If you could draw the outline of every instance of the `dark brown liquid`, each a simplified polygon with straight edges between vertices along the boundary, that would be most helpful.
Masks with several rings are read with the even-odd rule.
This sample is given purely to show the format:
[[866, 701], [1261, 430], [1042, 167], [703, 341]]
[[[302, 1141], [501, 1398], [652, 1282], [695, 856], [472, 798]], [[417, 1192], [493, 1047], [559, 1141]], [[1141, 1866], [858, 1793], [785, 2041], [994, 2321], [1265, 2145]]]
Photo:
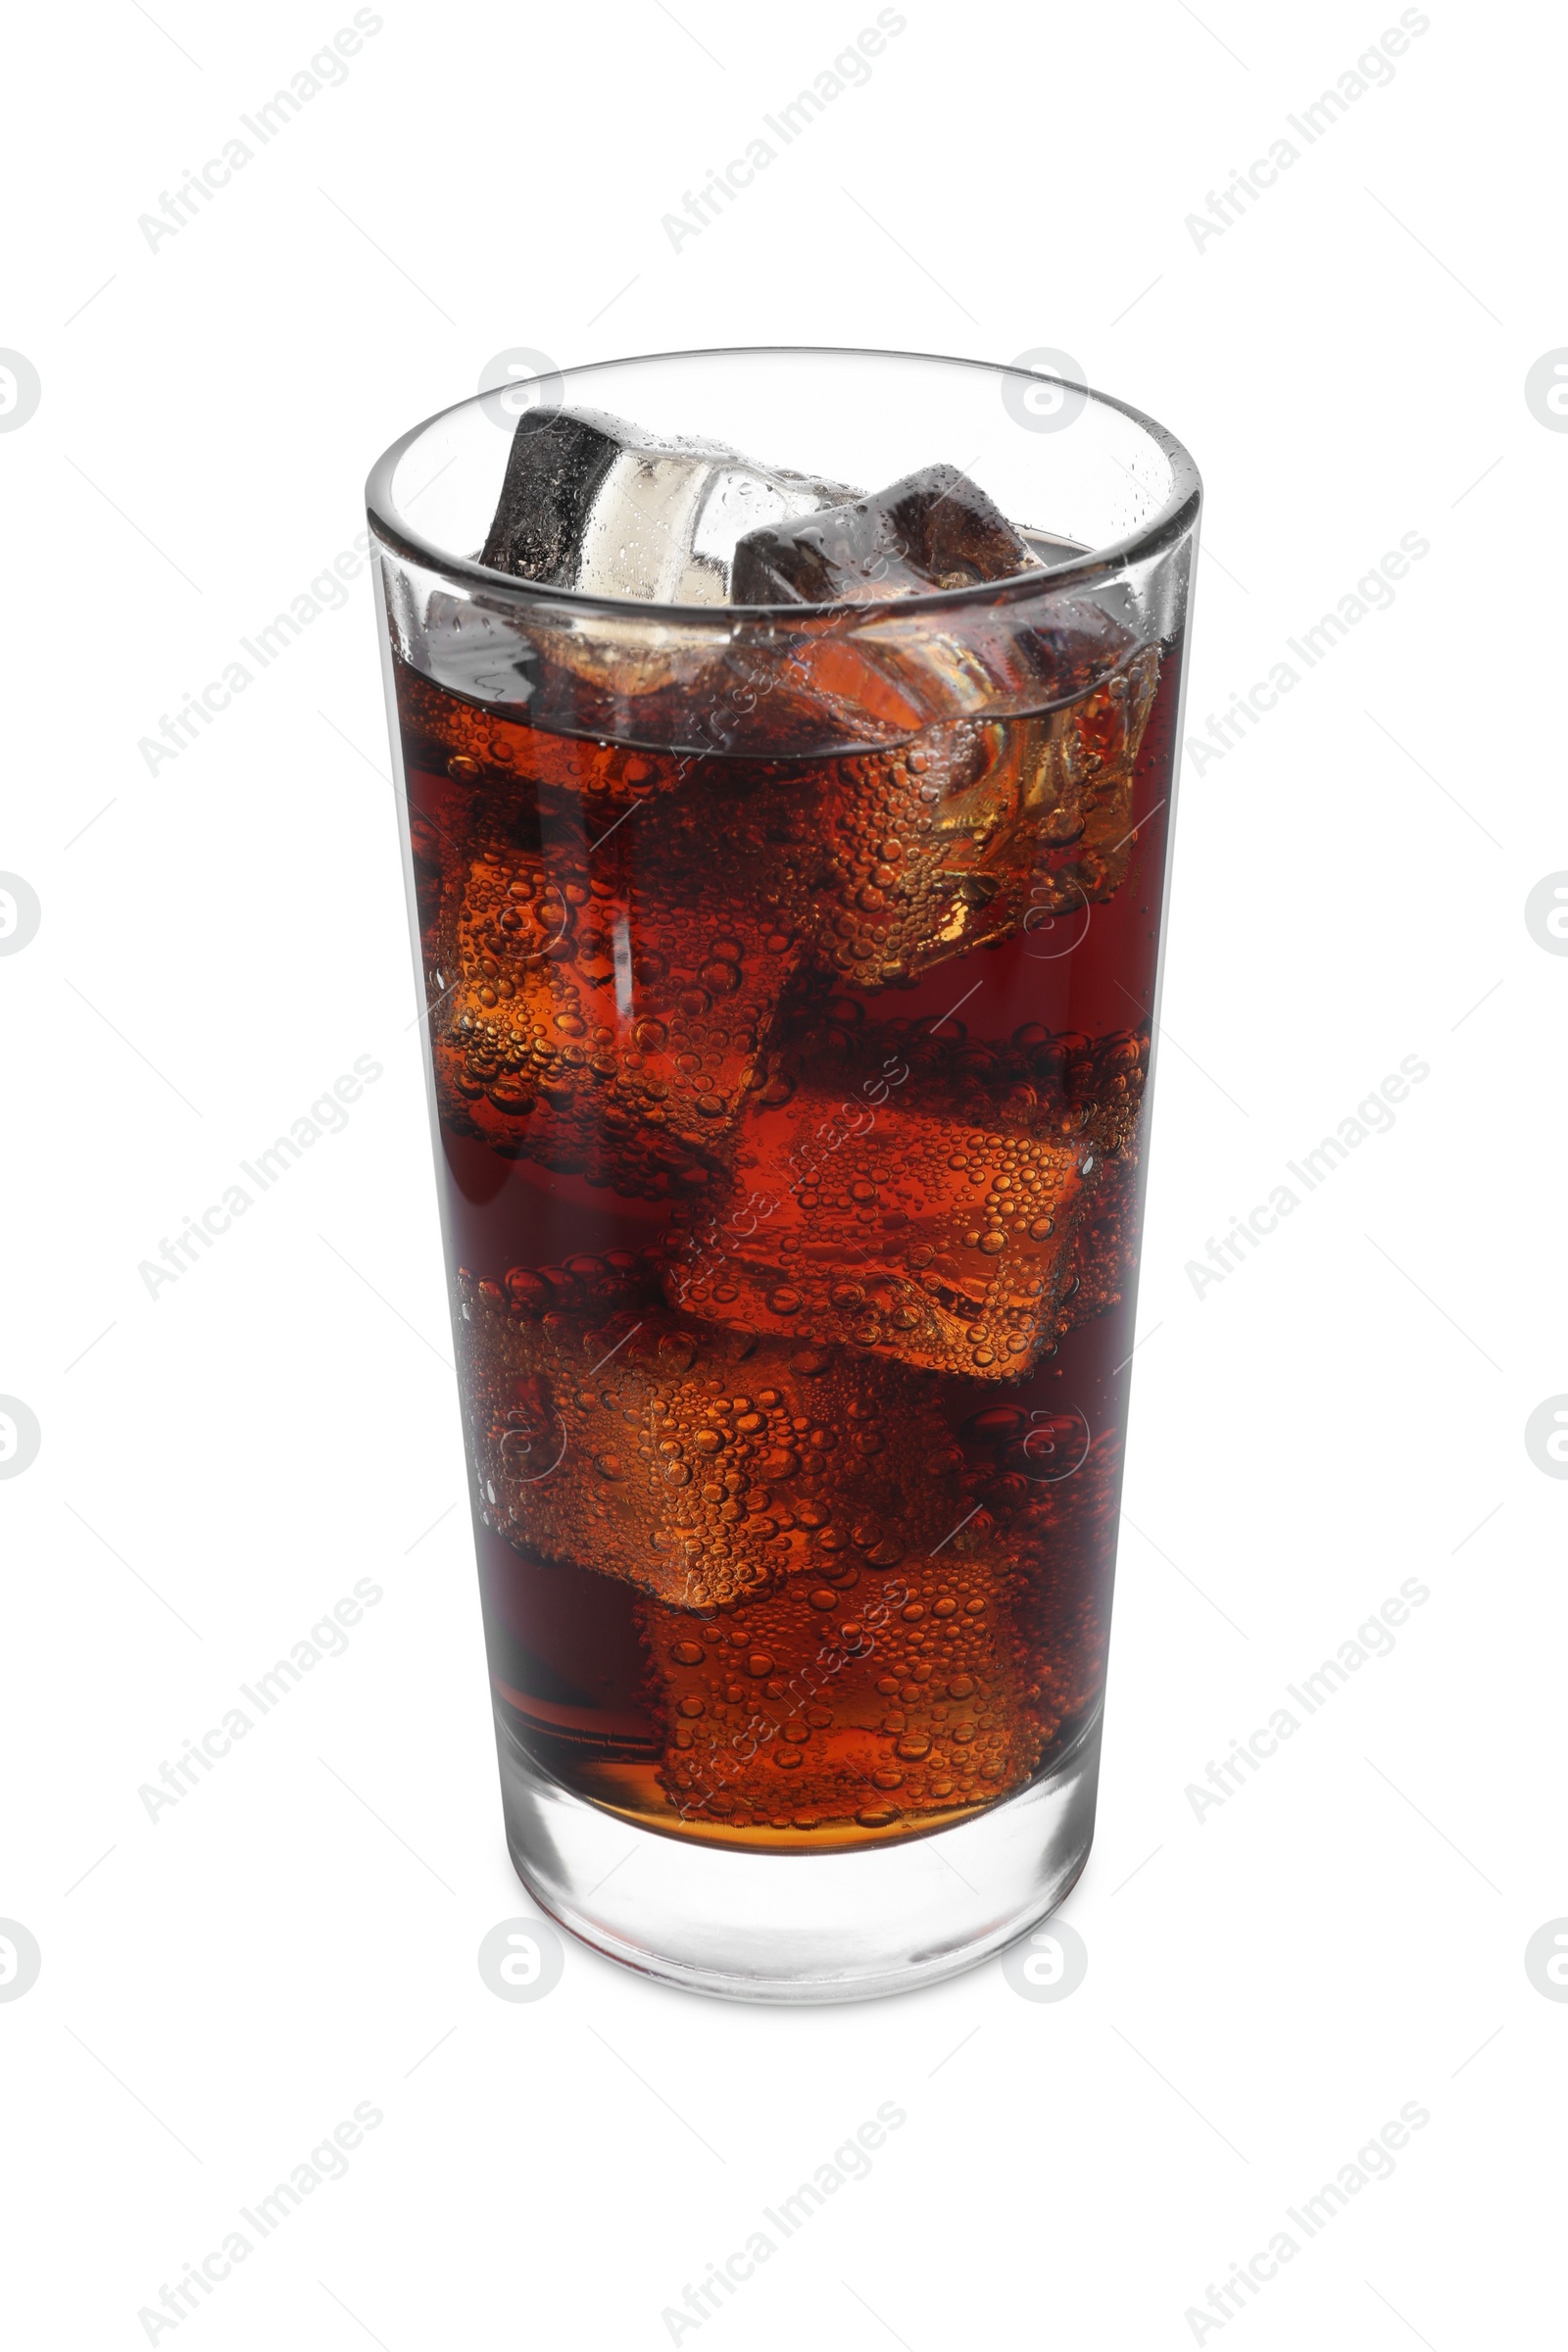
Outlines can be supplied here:
[[507, 1730], [565, 1786], [653, 1829], [763, 1849], [875, 1842], [958, 1820], [1034, 1778], [1094, 1716], [1102, 1688], [1142, 1190], [1141, 1148], [1180, 659], [1164, 648], [1048, 718], [938, 726], [896, 750], [813, 762], [680, 757], [532, 729], [523, 711], [472, 705], [400, 664], [398, 680], [441, 1142], [441, 1173], [493, 1686]]

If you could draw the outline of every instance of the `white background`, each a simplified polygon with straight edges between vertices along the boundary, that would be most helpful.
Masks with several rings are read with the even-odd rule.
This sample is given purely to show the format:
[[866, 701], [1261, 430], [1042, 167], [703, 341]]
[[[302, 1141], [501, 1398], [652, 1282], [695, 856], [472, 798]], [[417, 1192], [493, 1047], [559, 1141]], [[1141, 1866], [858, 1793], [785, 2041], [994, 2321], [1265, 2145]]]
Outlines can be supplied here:
[[[930, 2352], [960, 2343], [1459, 2346], [1538, 2340], [1557, 2324], [1563, 2008], [1531, 1985], [1524, 1945], [1568, 1906], [1560, 1817], [1563, 1489], [1526, 1455], [1526, 1416], [1568, 1385], [1561, 1330], [1562, 961], [1526, 931], [1525, 896], [1568, 861], [1556, 736], [1567, 440], [1526, 406], [1526, 371], [1568, 339], [1559, 237], [1561, 22], [1518, 8], [1432, 5], [1429, 30], [1240, 220], [1199, 247], [1185, 221], [1398, 20], [1380, 3], [908, 7], [905, 31], [720, 220], [673, 252], [660, 221], [875, 18], [868, 0], [442, 8], [390, 2], [349, 71], [156, 250], [137, 224], [352, 17], [326, 0], [237, 13], [194, 0], [107, 1], [12, 24], [6, 163], [13, 237], [0, 339], [39, 371], [38, 412], [0, 441], [8, 540], [0, 863], [38, 893], [38, 936], [0, 963], [7, 1105], [0, 1388], [38, 1416], [38, 1458], [0, 1488], [0, 1911], [38, 1938], [38, 1983], [0, 2010], [10, 2330], [19, 2344], [139, 2345], [139, 2315], [357, 2105], [384, 2116], [351, 2160], [160, 2344], [662, 2346], [668, 2307], [886, 2100], [908, 2116], [875, 2160], [684, 2344]], [[1052, 345], [1183, 437], [1207, 480], [1188, 725], [1197, 734], [1408, 531], [1432, 552], [1238, 749], [1184, 772], [1099, 1845], [1067, 1911], [1091, 1957], [1071, 1999], [1025, 2002], [995, 1964], [919, 1996], [773, 2014], [662, 1991], [573, 1946], [548, 1999], [508, 2006], [479, 1981], [479, 1937], [526, 1908], [503, 1848], [368, 580], [155, 776], [137, 745], [353, 541], [370, 460], [514, 344], [571, 361], [702, 343], [858, 342], [1004, 359]], [[361, 1054], [384, 1065], [349, 1121], [156, 1300], [136, 1268]], [[176, 1806], [150, 1820], [136, 1792], [364, 1576], [383, 1591], [350, 1640]], [[1198, 1298], [1185, 1267], [1408, 1054], [1431, 1076], [1242, 1268]], [[1200, 1820], [1186, 1791], [1409, 1577], [1431, 1597], [1255, 1777]], [[1211, 2335], [1185, 2317], [1408, 2101], [1430, 2113], [1397, 2159]]]

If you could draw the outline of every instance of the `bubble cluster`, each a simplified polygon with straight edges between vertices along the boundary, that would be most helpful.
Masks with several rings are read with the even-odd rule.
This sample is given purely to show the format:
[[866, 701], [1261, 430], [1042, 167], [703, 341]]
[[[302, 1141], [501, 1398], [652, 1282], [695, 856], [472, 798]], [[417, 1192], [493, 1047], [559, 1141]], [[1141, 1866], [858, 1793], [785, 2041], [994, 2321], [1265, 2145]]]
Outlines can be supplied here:
[[[447, 757], [449, 801], [416, 837], [432, 1048], [443, 1117], [507, 1155], [529, 1158], [631, 1195], [660, 1199], [703, 1186], [744, 1100], [787, 986], [804, 958], [802, 912], [812, 859], [812, 787], [772, 773], [691, 775], [682, 791], [669, 790], [678, 764], [667, 756], [541, 736], [495, 722], [464, 733], [472, 750]], [[744, 900], [737, 889], [736, 867], [750, 875]]]
[[[1101, 1685], [1118, 1464], [1115, 1435], [1077, 1429], [1042, 1387], [1064, 1336], [1119, 1301], [1133, 1258], [1148, 1030], [969, 1037], [960, 1018], [912, 1022], [894, 1010], [923, 973], [1122, 887], [1134, 850], [1134, 772], [1157, 680], [1158, 652], [1096, 639], [1077, 695], [1040, 693], [1005, 722], [963, 714], [963, 663], [1004, 654], [902, 638], [895, 622], [858, 646], [818, 640], [788, 691], [913, 709], [945, 663], [938, 719], [831, 760], [708, 758], [550, 731], [399, 672], [431, 1049], [442, 1126], [509, 1160], [537, 1161], [582, 1215], [575, 1179], [650, 1205], [614, 1212], [642, 1246], [509, 1264], [477, 1255], [458, 1276], [460, 1369], [481, 1522], [540, 1574], [613, 1580], [636, 1623], [621, 1712], [651, 1723], [635, 1803], [694, 1835], [863, 1841], [955, 1818], [1021, 1785], [1093, 1710]], [[1004, 658], [1061, 686], [1068, 654], [1012, 633]]]
[[437, 1094], [448, 1123], [506, 1152], [655, 1199], [698, 1189], [762, 1070], [789, 984], [799, 975], [837, 976], [873, 992], [1015, 932], [1027, 918], [1110, 896], [1131, 857], [1133, 771], [1157, 678], [1157, 656], [1145, 650], [1077, 704], [1036, 719], [928, 727], [916, 743], [821, 766], [699, 759], [548, 734], [444, 696], [411, 672], [400, 673], [400, 701], [411, 743], [443, 773], [444, 806], [415, 797], [414, 833]]
[[825, 836], [826, 868], [812, 940], [816, 962], [863, 989], [878, 989], [1013, 933], [1027, 918], [1105, 899], [1121, 884], [1131, 854], [1133, 771], [1157, 684], [1157, 656], [1147, 650], [1081, 701], [1039, 719], [1006, 722], [970, 720], [926, 729], [909, 748], [844, 760]]
[[1116, 1468], [1114, 1445], [1102, 1441], [1073, 1480], [1043, 1489], [1004, 1464], [1023, 1457], [1005, 1432], [967, 1430], [957, 1439], [931, 1417], [910, 1428], [902, 1467], [906, 1505], [892, 1537], [876, 1514], [861, 1514], [830, 1555], [827, 1570], [808, 1570], [747, 1605], [712, 1610], [695, 1628], [689, 1615], [651, 1604], [646, 1614], [666, 1742], [662, 1781], [684, 1819], [736, 1831], [897, 1831], [986, 1803], [1029, 1778], [1047, 1751], [1093, 1710], [1102, 1677], [1104, 1631], [1099, 1581]]
[[587, 1564], [639, 1590], [649, 1661], [647, 1702], [664, 1741], [661, 1778], [673, 1807], [706, 1824], [876, 1827], [987, 1801], [1030, 1773], [1049, 1744], [1092, 1704], [1102, 1671], [1103, 1541], [1115, 1483], [1115, 1445], [1103, 1440], [1070, 1479], [1040, 1479], [1028, 1411], [1006, 1406], [976, 1412], [956, 1432], [915, 1374], [834, 1348], [799, 1348], [737, 1330], [703, 1329], [644, 1304], [640, 1330], [625, 1298], [636, 1265], [590, 1259], [511, 1271], [501, 1284], [461, 1274], [463, 1368], [485, 1522], [547, 1561]]
[[394, 614], [395, 639], [418, 666], [463, 696], [472, 686], [488, 723], [520, 711], [501, 682], [516, 679], [532, 726], [567, 737], [611, 739], [746, 759], [823, 760], [857, 750], [898, 748], [918, 734], [982, 713], [1016, 719], [1081, 703], [1136, 661], [1148, 615], [1114, 584], [1103, 594], [1006, 581], [994, 599], [952, 604], [940, 614], [884, 609], [777, 615], [718, 610], [696, 621], [630, 619], [569, 600], [533, 600], [505, 612], [437, 591], [417, 617], [408, 609]]
[[774, 1059], [769, 1085], [753, 1097], [736, 1137], [735, 1168], [697, 1206], [676, 1207], [666, 1240], [665, 1296], [690, 1311], [893, 1356], [927, 1369], [1000, 1381], [1020, 1378], [1082, 1316], [1111, 1301], [1115, 1266], [1110, 1228], [1123, 1229], [1136, 1167], [1137, 1119], [1147, 1073], [1147, 1039], [1123, 1030], [1093, 1040], [1026, 1028], [1009, 1047], [968, 1042], [956, 1022], [944, 1038], [911, 1021], [867, 1022], [854, 1000], [839, 999], [800, 1025]]

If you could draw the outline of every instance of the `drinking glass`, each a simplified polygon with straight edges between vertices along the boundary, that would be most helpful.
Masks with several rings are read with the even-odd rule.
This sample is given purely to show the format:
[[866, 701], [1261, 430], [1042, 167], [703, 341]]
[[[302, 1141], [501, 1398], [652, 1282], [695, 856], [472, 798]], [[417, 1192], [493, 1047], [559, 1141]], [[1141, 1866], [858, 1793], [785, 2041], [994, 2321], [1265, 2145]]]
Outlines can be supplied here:
[[[466, 401], [409, 431], [376, 464], [368, 496], [508, 1844], [536, 1901], [587, 1943], [656, 1977], [732, 1998], [808, 2002], [886, 1993], [956, 1973], [1034, 1926], [1072, 1886], [1090, 1850], [1128, 1394], [1198, 473], [1168, 432], [1108, 395], [1020, 368], [880, 352], [764, 349], [671, 354], [576, 368]], [[723, 500], [688, 496], [718, 447], [840, 489], [820, 528], [819, 602], [724, 603]], [[577, 545], [503, 569], [496, 514], [518, 432], [581, 433], [585, 412], [625, 457], [575, 489]], [[1022, 537], [1017, 568], [990, 577], [967, 485], [942, 493], [942, 570], [910, 579], [902, 507], [874, 493], [935, 464], [957, 464]], [[683, 594], [653, 601], [680, 529]], [[855, 568], [871, 515], [888, 561]], [[550, 537], [524, 499], [512, 530]]]

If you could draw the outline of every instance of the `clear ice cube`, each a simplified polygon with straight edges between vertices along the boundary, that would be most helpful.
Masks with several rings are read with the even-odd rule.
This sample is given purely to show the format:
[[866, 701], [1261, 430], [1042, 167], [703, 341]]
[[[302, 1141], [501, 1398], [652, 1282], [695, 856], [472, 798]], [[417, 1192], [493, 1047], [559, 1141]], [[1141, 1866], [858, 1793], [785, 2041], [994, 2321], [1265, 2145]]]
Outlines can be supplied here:
[[486, 564], [524, 578], [583, 591], [664, 604], [722, 605], [730, 600], [732, 559], [737, 543], [769, 525], [785, 524], [855, 496], [844, 484], [814, 481], [790, 469], [765, 467], [723, 446], [693, 439], [664, 439], [606, 413], [561, 409], [528, 411], [518, 418], [499, 505], [481, 558]]
[[951, 465], [937, 464], [919, 469], [873, 494], [788, 520], [762, 522], [735, 548], [731, 596], [737, 605], [873, 601], [1004, 579], [1039, 567], [1039, 558], [979, 486]]

